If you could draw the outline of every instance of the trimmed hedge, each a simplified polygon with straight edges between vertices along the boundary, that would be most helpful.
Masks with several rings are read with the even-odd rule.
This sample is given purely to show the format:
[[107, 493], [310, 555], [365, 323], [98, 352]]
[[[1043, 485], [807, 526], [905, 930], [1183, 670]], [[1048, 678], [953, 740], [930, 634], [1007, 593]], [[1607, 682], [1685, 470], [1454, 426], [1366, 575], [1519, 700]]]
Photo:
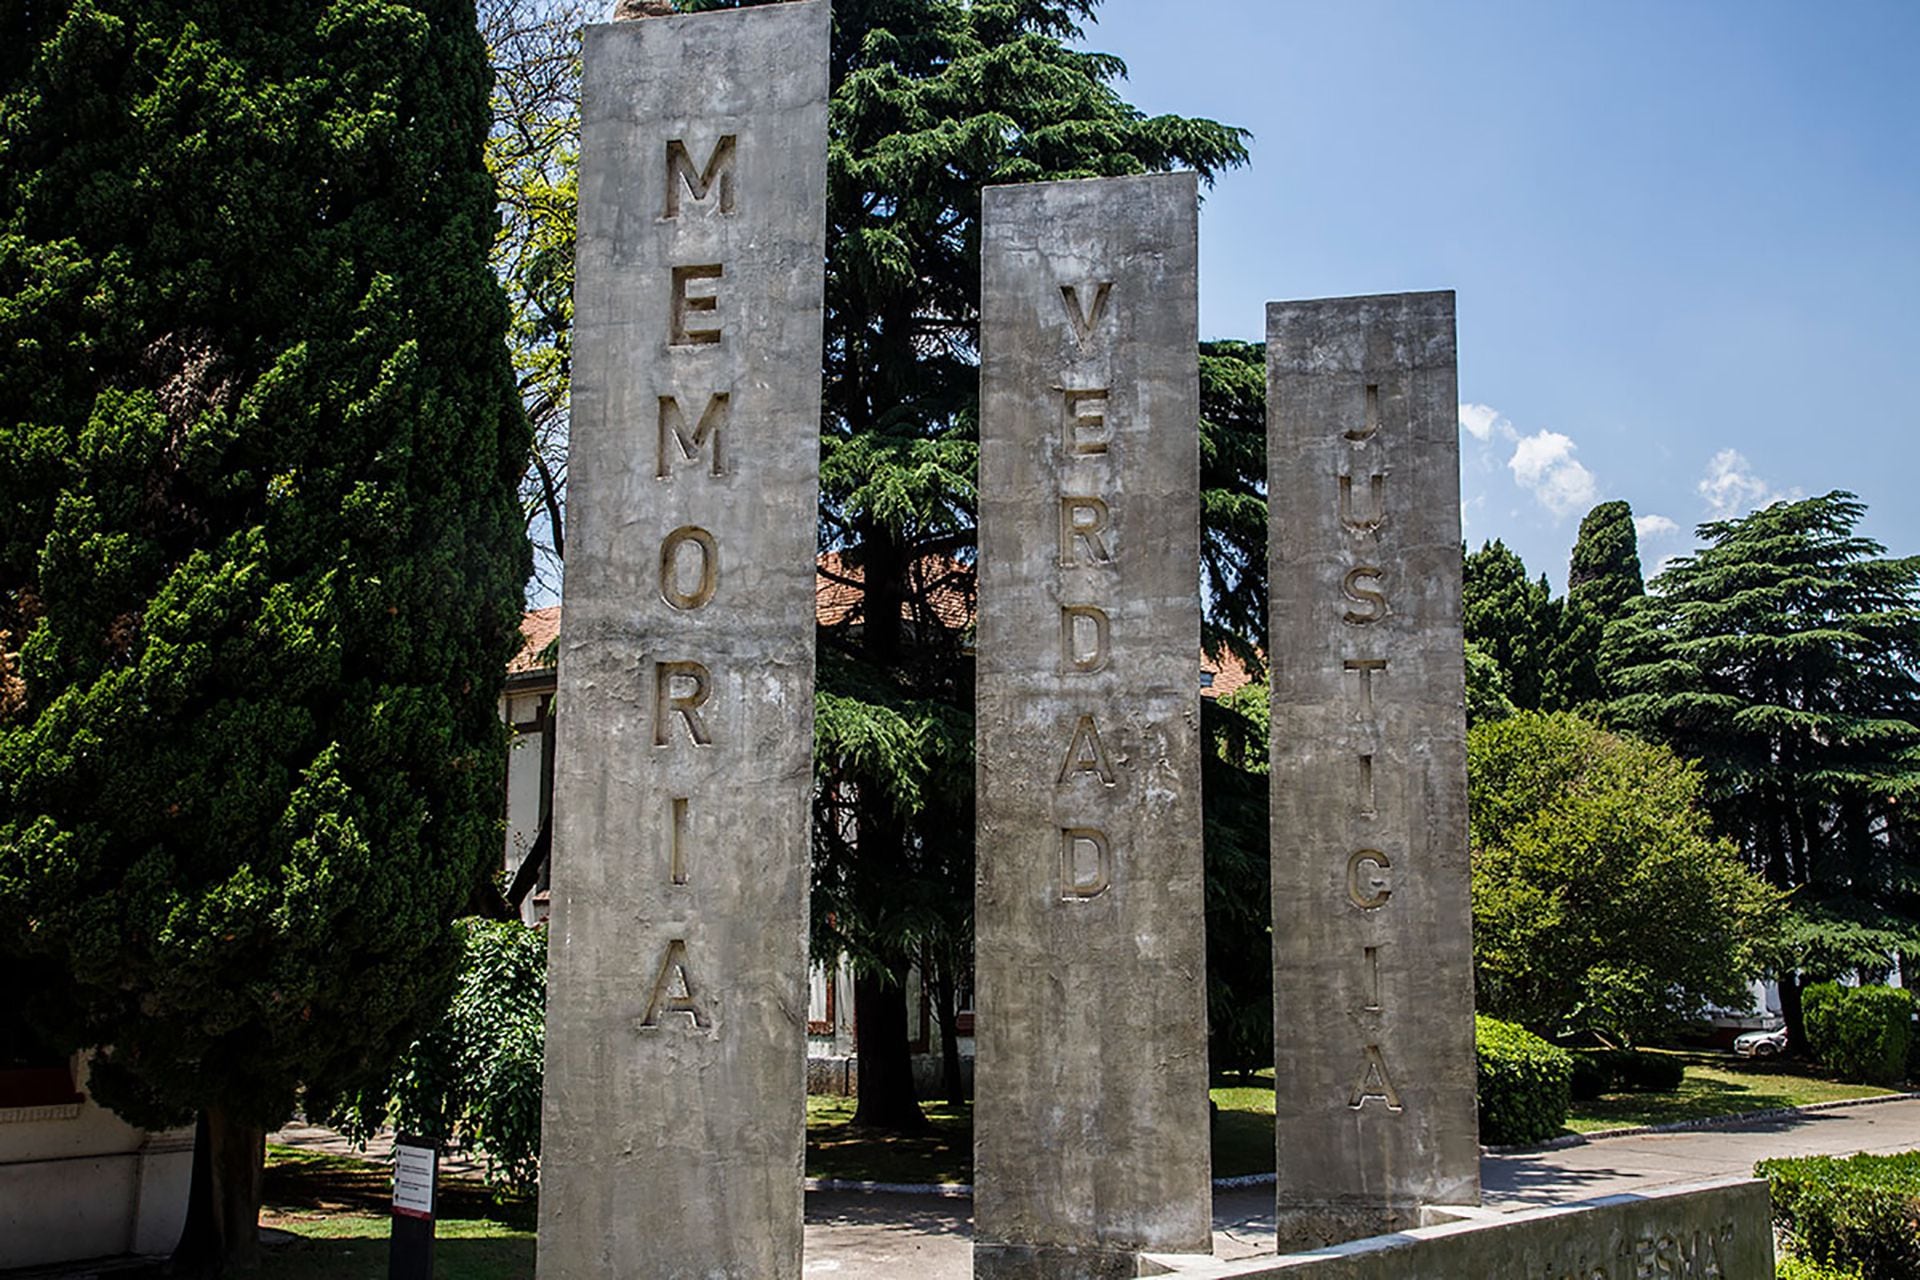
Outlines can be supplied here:
[[1604, 1094], [1621, 1092], [1668, 1093], [1676, 1091], [1684, 1081], [1685, 1063], [1676, 1057], [1626, 1049], [1577, 1050], [1573, 1054], [1572, 1098], [1588, 1102]]
[[1570, 1086], [1574, 1068], [1573, 1055], [1514, 1024], [1479, 1016], [1475, 1020], [1478, 1067], [1478, 1093], [1480, 1141], [1495, 1145], [1520, 1145], [1542, 1142], [1557, 1136], [1565, 1124], [1570, 1102]]
[[1885, 1086], [1897, 1086], [1906, 1075], [1913, 1006], [1913, 996], [1904, 989], [1877, 985], [1845, 987], [1829, 982], [1807, 987], [1801, 996], [1809, 1049], [1827, 1067], [1847, 1079]]
[[1755, 1172], [1770, 1183], [1774, 1222], [1798, 1259], [1855, 1272], [1863, 1280], [1911, 1280], [1920, 1274], [1920, 1151], [1890, 1156], [1812, 1157], [1761, 1162]]

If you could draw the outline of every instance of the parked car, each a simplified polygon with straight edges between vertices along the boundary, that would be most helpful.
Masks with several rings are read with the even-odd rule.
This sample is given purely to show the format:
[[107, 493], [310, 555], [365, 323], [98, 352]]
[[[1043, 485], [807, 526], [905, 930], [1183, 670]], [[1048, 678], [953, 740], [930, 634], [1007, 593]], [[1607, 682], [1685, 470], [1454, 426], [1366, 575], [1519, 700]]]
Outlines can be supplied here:
[[1788, 1033], [1784, 1026], [1770, 1031], [1756, 1031], [1743, 1034], [1735, 1039], [1733, 1047], [1735, 1053], [1746, 1057], [1772, 1057], [1783, 1053], [1787, 1047]]

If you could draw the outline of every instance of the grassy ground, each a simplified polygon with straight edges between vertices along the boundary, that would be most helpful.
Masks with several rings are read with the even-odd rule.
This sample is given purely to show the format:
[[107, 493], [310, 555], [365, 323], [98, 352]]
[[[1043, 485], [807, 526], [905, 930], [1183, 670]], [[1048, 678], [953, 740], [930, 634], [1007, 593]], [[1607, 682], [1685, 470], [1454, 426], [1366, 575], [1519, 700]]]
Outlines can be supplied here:
[[952, 1107], [942, 1101], [921, 1104], [931, 1127], [927, 1134], [910, 1136], [869, 1135], [848, 1127], [856, 1106], [853, 1098], [809, 1096], [806, 1172], [812, 1177], [919, 1184], [972, 1181], [972, 1106]]
[[[295, 1238], [266, 1250], [260, 1280], [384, 1280], [387, 1275], [391, 1173], [385, 1165], [275, 1146], [268, 1151], [261, 1225], [291, 1234]], [[534, 1271], [533, 1210], [530, 1201], [501, 1202], [477, 1183], [449, 1178], [439, 1188], [435, 1275], [438, 1280], [531, 1280]]]
[[1743, 1112], [1886, 1095], [1892, 1091], [1871, 1086], [1845, 1084], [1818, 1077], [1797, 1064], [1773, 1059], [1746, 1059], [1718, 1053], [1676, 1053], [1686, 1064], [1686, 1076], [1679, 1090], [1669, 1094], [1629, 1093], [1604, 1095], [1593, 1101], [1575, 1101], [1567, 1126], [1574, 1133], [1626, 1126], [1653, 1125], [1710, 1118]]

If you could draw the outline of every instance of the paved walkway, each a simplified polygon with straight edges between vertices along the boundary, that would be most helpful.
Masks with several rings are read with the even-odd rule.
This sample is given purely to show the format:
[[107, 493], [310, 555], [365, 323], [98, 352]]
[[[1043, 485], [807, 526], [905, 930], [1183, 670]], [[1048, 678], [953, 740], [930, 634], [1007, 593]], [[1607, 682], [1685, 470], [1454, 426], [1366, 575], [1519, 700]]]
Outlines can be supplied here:
[[[1557, 1150], [1482, 1156], [1484, 1204], [1502, 1211], [1651, 1189], [1749, 1173], [1757, 1161], [1778, 1156], [1920, 1150], [1920, 1099], [1808, 1113], [1721, 1129], [1606, 1139]], [[843, 1280], [969, 1280], [971, 1205], [965, 1199], [815, 1192], [808, 1196], [805, 1274]], [[1274, 1234], [1272, 1187], [1218, 1191], [1215, 1198], [1215, 1253], [1235, 1259], [1273, 1251]]]

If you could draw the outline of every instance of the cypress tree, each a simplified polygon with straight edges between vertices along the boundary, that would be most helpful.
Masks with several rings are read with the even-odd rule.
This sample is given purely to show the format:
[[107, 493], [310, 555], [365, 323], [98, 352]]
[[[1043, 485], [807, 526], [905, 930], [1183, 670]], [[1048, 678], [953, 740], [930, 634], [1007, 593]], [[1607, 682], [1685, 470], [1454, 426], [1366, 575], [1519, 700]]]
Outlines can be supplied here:
[[1582, 520], [1570, 560], [1568, 582], [1568, 600], [1598, 617], [1603, 625], [1618, 616], [1627, 602], [1645, 594], [1631, 507], [1626, 501], [1612, 501], [1596, 505]]
[[301, 1086], [315, 1099], [381, 1068], [447, 994], [460, 948], [449, 924], [497, 849], [503, 738], [494, 704], [529, 562], [515, 488], [528, 440], [504, 346], [505, 304], [486, 264], [496, 219], [481, 147], [489, 124], [487, 61], [470, 0], [300, 0], [256, 6], [189, 0], [0, 1], [0, 350], [0, 651], [0, 951], [14, 968], [7, 1009], [62, 1045], [91, 1048], [91, 1093], [136, 1124], [172, 1126], [198, 1114], [201, 1138], [186, 1256], [244, 1263], [254, 1244], [262, 1131], [288, 1116]]

